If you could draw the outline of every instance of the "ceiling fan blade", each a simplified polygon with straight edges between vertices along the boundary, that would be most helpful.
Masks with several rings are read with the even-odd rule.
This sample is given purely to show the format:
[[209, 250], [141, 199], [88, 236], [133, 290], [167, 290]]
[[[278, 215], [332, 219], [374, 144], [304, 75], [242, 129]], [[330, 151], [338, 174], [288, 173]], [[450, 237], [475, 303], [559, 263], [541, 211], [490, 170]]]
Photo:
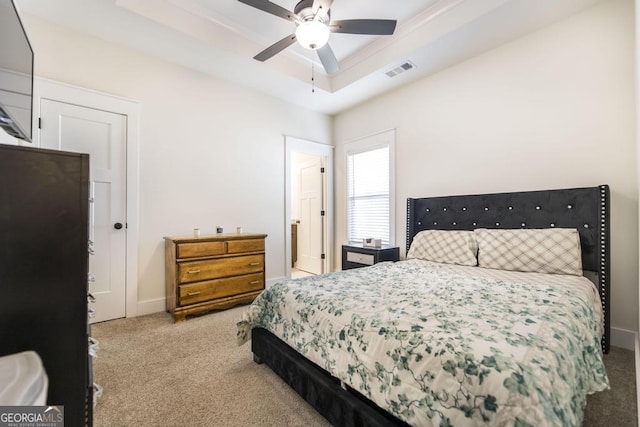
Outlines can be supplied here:
[[329, 45], [330, 44], [326, 44], [317, 51], [319, 58], [322, 63], [323, 67], [328, 74], [334, 73], [334, 72], [338, 71], [339, 67], [338, 62], [333, 51]]
[[295, 22], [296, 18], [295, 14], [282, 7], [267, 0], [237, 0], [242, 3], [246, 4], [255, 8], [290, 21]]
[[290, 35], [289, 35], [277, 42], [267, 48], [255, 56], [254, 55], [254, 59], [263, 62], [280, 52], [294, 43], [295, 43], [296, 39], [295, 33]]
[[312, 9], [314, 14], [317, 14], [318, 10], [318, 9], [322, 8], [323, 12], [323, 15], [326, 15], [331, 7], [333, 3], [333, 0], [314, 0], [313, 3]]
[[367, 35], [390, 35], [394, 33], [397, 21], [395, 20], [373, 19], [354, 19], [350, 20], [331, 21], [330, 25], [330, 30], [335, 33], [343, 33]]

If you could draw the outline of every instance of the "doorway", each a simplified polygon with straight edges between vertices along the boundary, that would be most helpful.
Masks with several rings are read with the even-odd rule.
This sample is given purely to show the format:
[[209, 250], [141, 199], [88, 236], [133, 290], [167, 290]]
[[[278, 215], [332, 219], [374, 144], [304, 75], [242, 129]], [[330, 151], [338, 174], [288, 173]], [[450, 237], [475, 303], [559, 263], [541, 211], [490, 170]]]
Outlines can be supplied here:
[[91, 249], [96, 254], [90, 257], [90, 271], [96, 280], [89, 283], [89, 289], [97, 301], [91, 305], [97, 315], [90, 322], [104, 321], [120, 317], [131, 317], [147, 313], [138, 309], [137, 283], [138, 211], [138, 165], [139, 139], [138, 134], [139, 106], [137, 102], [48, 80], [36, 78], [34, 82], [34, 123], [41, 123], [35, 133], [34, 144], [41, 148], [85, 152], [91, 154], [91, 196], [94, 202], [89, 205], [93, 221], [90, 236], [93, 244]]
[[296, 138], [286, 137], [285, 187], [285, 253], [287, 277], [298, 277], [329, 272], [332, 264], [330, 250], [333, 225], [333, 198], [332, 185], [333, 163], [333, 147]]
[[291, 210], [292, 220], [291, 224], [292, 268], [292, 278], [308, 275], [317, 275], [323, 273], [323, 261], [324, 211], [324, 160], [322, 156], [294, 151], [291, 157]]
[[95, 299], [93, 306], [95, 316], [90, 320], [97, 322], [126, 317], [126, 281], [125, 277], [126, 253], [126, 222], [126, 176], [125, 172], [126, 158], [126, 116], [91, 108], [48, 99], [40, 99], [41, 126], [40, 131], [40, 147], [44, 148], [89, 154], [90, 163], [89, 204], [89, 228], [90, 252], [89, 263], [89, 291]]

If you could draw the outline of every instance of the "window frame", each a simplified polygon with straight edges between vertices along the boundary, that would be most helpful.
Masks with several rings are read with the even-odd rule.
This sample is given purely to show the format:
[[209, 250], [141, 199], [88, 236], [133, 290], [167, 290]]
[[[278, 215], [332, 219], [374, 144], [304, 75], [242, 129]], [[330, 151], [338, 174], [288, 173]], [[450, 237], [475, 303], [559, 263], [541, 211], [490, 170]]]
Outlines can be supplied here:
[[357, 242], [349, 241], [350, 230], [349, 211], [349, 182], [348, 178], [349, 172], [349, 156], [386, 147], [390, 148], [389, 149], [389, 246], [395, 246], [395, 138], [395, 128], [350, 141], [344, 144], [344, 196], [345, 241], [349, 244], [362, 242]]

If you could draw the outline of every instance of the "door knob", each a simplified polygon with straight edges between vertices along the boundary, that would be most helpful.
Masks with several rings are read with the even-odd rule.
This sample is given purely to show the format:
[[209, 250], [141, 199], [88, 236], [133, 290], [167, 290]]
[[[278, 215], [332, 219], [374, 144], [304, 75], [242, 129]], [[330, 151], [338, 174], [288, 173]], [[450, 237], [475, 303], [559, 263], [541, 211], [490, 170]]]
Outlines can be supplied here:
[[123, 227], [122, 223], [117, 222], [117, 223], [114, 224], [114, 228], [117, 230], [123, 229], [121, 228]]

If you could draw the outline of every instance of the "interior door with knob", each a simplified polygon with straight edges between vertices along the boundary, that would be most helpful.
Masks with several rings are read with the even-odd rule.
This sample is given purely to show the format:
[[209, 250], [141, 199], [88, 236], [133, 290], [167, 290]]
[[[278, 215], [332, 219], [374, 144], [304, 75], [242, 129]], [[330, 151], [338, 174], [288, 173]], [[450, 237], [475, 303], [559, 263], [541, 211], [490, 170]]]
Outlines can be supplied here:
[[93, 307], [95, 314], [91, 321], [96, 322], [125, 317], [126, 313], [126, 171], [126, 116], [86, 107], [45, 99], [41, 99], [41, 117], [40, 146], [45, 148], [90, 154], [90, 231], [90, 251], [94, 254], [89, 257], [90, 277], [89, 289], [95, 300]]
[[323, 274], [322, 256], [323, 248], [323, 218], [321, 214], [323, 208], [322, 191], [323, 179], [321, 172], [322, 164], [322, 157], [308, 154], [299, 154], [298, 158], [302, 160], [297, 164], [294, 172], [297, 183], [297, 201], [298, 205], [297, 212], [299, 219], [297, 230], [297, 261], [296, 265], [298, 269], [314, 274]]

